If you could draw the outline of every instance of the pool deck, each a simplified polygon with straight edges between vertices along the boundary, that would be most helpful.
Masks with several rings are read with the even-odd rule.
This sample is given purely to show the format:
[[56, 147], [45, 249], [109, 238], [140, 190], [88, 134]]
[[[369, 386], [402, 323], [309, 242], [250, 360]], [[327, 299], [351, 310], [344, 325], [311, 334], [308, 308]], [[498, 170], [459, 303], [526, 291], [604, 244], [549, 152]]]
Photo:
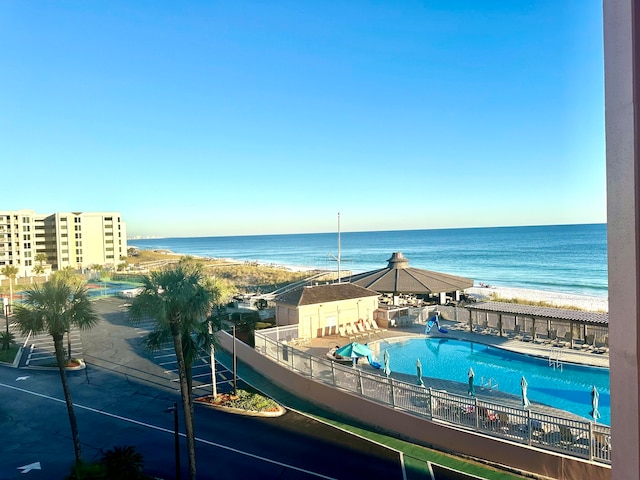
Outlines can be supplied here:
[[[457, 323], [442, 321], [441, 326], [448, 329], [449, 333], [445, 334], [438, 332], [428, 335], [433, 338], [451, 338], [469, 341], [543, 358], [549, 358], [551, 347], [547, 344], [519, 340], [487, 334], [473, 333], [455, 328]], [[324, 357], [330, 348], [353, 341], [364, 343], [407, 337], [425, 337], [424, 330], [425, 324], [415, 323], [409, 326], [392, 328], [385, 330], [379, 330], [366, 335], [361, 335], [353, 340], [349, 338], [336, 335], [314, 338], [296, 348], [320, 357]], [[609, 357], [607, 353], [598, 354], [586, 351], [564, 347], [556, 347], [552, 349], [558, 352], [560, 363], [572, 363], [598, 367], [609, 367]], [[521, 409], [521, 397], [497, 390], [475, 385], [476, 398], [515, 407]], [[424, 377], [424, 383], [428, 387], [461, 395], [467, 395], [467, 383], [458, 382], [428, 377]], [[542, 404], [531, 401], [531, 410], [545, 414], [556, 415], [561, 412], [566, 416], [582, 420], [588, 420], [588, 418], [576, 415]], [[392, 371], [391, 376], [398, 380], [414, 383], [416, 379], [416, 375], [408, 375]], [[359, 368], [365, 371], [382, 375], [382, 371], [369, 366], [367, 361], [359, 362]]]

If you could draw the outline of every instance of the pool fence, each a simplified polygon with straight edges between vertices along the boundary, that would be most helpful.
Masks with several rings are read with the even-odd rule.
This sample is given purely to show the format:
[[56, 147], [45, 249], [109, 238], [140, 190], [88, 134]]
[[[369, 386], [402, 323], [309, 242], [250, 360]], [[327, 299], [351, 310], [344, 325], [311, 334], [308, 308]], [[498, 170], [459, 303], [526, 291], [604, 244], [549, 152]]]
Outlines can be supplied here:
[[327, 358], [319, 357], [297, 348], [298, 325], [292, 325], [255, 331], [255, 351], [300, 375], [356, 396], [429, 421], [446, 424], [485, 435], [590, 461], [611, 464], [611, 432], [608, 426], [570, 416], [556, 415], [501, 403], [413, 384], [335, 362]]

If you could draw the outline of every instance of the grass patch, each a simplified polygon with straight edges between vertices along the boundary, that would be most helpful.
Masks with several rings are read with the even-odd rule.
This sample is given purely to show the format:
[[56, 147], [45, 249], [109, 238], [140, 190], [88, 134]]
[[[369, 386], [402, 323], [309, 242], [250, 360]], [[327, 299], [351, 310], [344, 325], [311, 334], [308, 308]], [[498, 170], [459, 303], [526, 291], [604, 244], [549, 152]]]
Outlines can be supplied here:
[[528, 300], [520, 298], [510, 298], [502, 297], [495, 293], [493, 293], [489, 296], [491, 301], [524, 305], [543, 307], [558, 308], [573, 310], [585, 310], [584, 308], [570, 305], [562, 306], [557, 305], [550, 302], [544, 301], [540, 301]]
[[[240, 292], [253, 293], [271, 291], [293, 282], [307, 278], [314, 272], [304, 272], [292, 271], [282, 267], [263, 265], [252, 262], [239, 262], [220, 259], [199, 259], [195, 259], [202, 263], [206, 272], [220, 278], [230, 281]], [[128, 264], [134, 266], [145, 266], [151, 269], [164, 267], [160, 263], [155, 267], [153, 262], [176, 262], [187, 255], [170, 254], [163, 250], [137, 250], [136, 255], [125, 259]], [[120, 276], [124, 276], [121, 272]]]
[[14, 344], [10, 346], [8, 350], [0, 350], [0, 362], [9, 363], [13, 363], [17, 354], [19, 350], [19, 346], [15, 344]]

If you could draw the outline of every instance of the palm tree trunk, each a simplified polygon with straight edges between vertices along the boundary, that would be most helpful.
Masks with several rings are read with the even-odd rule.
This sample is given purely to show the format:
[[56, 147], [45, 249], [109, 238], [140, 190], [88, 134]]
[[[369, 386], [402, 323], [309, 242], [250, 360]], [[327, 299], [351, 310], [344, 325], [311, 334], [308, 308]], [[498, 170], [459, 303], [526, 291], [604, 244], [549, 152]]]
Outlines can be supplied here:
[[66, 362], [64, 353], [63, 340], [63, 335], [53, 335], [56, 358], [59, 370], [66, 404], [69, 418], [76, 459], [76, 463], [81, 462], [81, 447], [78, 428], [70, 390], [65, 369]]
[[195, 438], [193, 416], [193, 405], [191, 392], [189, 388], [186, 366], [179, 327], [173, 322], [171, 328], [178, 369], [183, 407], [188, 454], [189, 476], [189, 480], [196, 480]]

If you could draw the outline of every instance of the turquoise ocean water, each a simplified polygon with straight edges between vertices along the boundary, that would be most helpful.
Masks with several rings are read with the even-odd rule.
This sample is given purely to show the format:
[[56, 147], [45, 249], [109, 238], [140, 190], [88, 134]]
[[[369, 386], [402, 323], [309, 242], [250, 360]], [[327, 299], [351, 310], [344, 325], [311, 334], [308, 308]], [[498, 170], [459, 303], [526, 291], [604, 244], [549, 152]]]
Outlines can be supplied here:
[[[350, 270], [355, 273], [386, 267], [388, 259], [393, 252], [400, 251], [408, 258], [410, 266], [473, 278], [477, 285], [481, 282], [497, 285], [606, 297], [608, 293], [607, 264], [607, 235], [606, 224], [543, 226], [356, 232], [342, 232], [340, 236], [341, 270]], [[331, 233], [141, 239], [128, 240], [129, 245], [143, 249], [168, 249], [180, 254], [219, 258], [227, 258], [271, 264], [337, 270], [338, 233]]]

